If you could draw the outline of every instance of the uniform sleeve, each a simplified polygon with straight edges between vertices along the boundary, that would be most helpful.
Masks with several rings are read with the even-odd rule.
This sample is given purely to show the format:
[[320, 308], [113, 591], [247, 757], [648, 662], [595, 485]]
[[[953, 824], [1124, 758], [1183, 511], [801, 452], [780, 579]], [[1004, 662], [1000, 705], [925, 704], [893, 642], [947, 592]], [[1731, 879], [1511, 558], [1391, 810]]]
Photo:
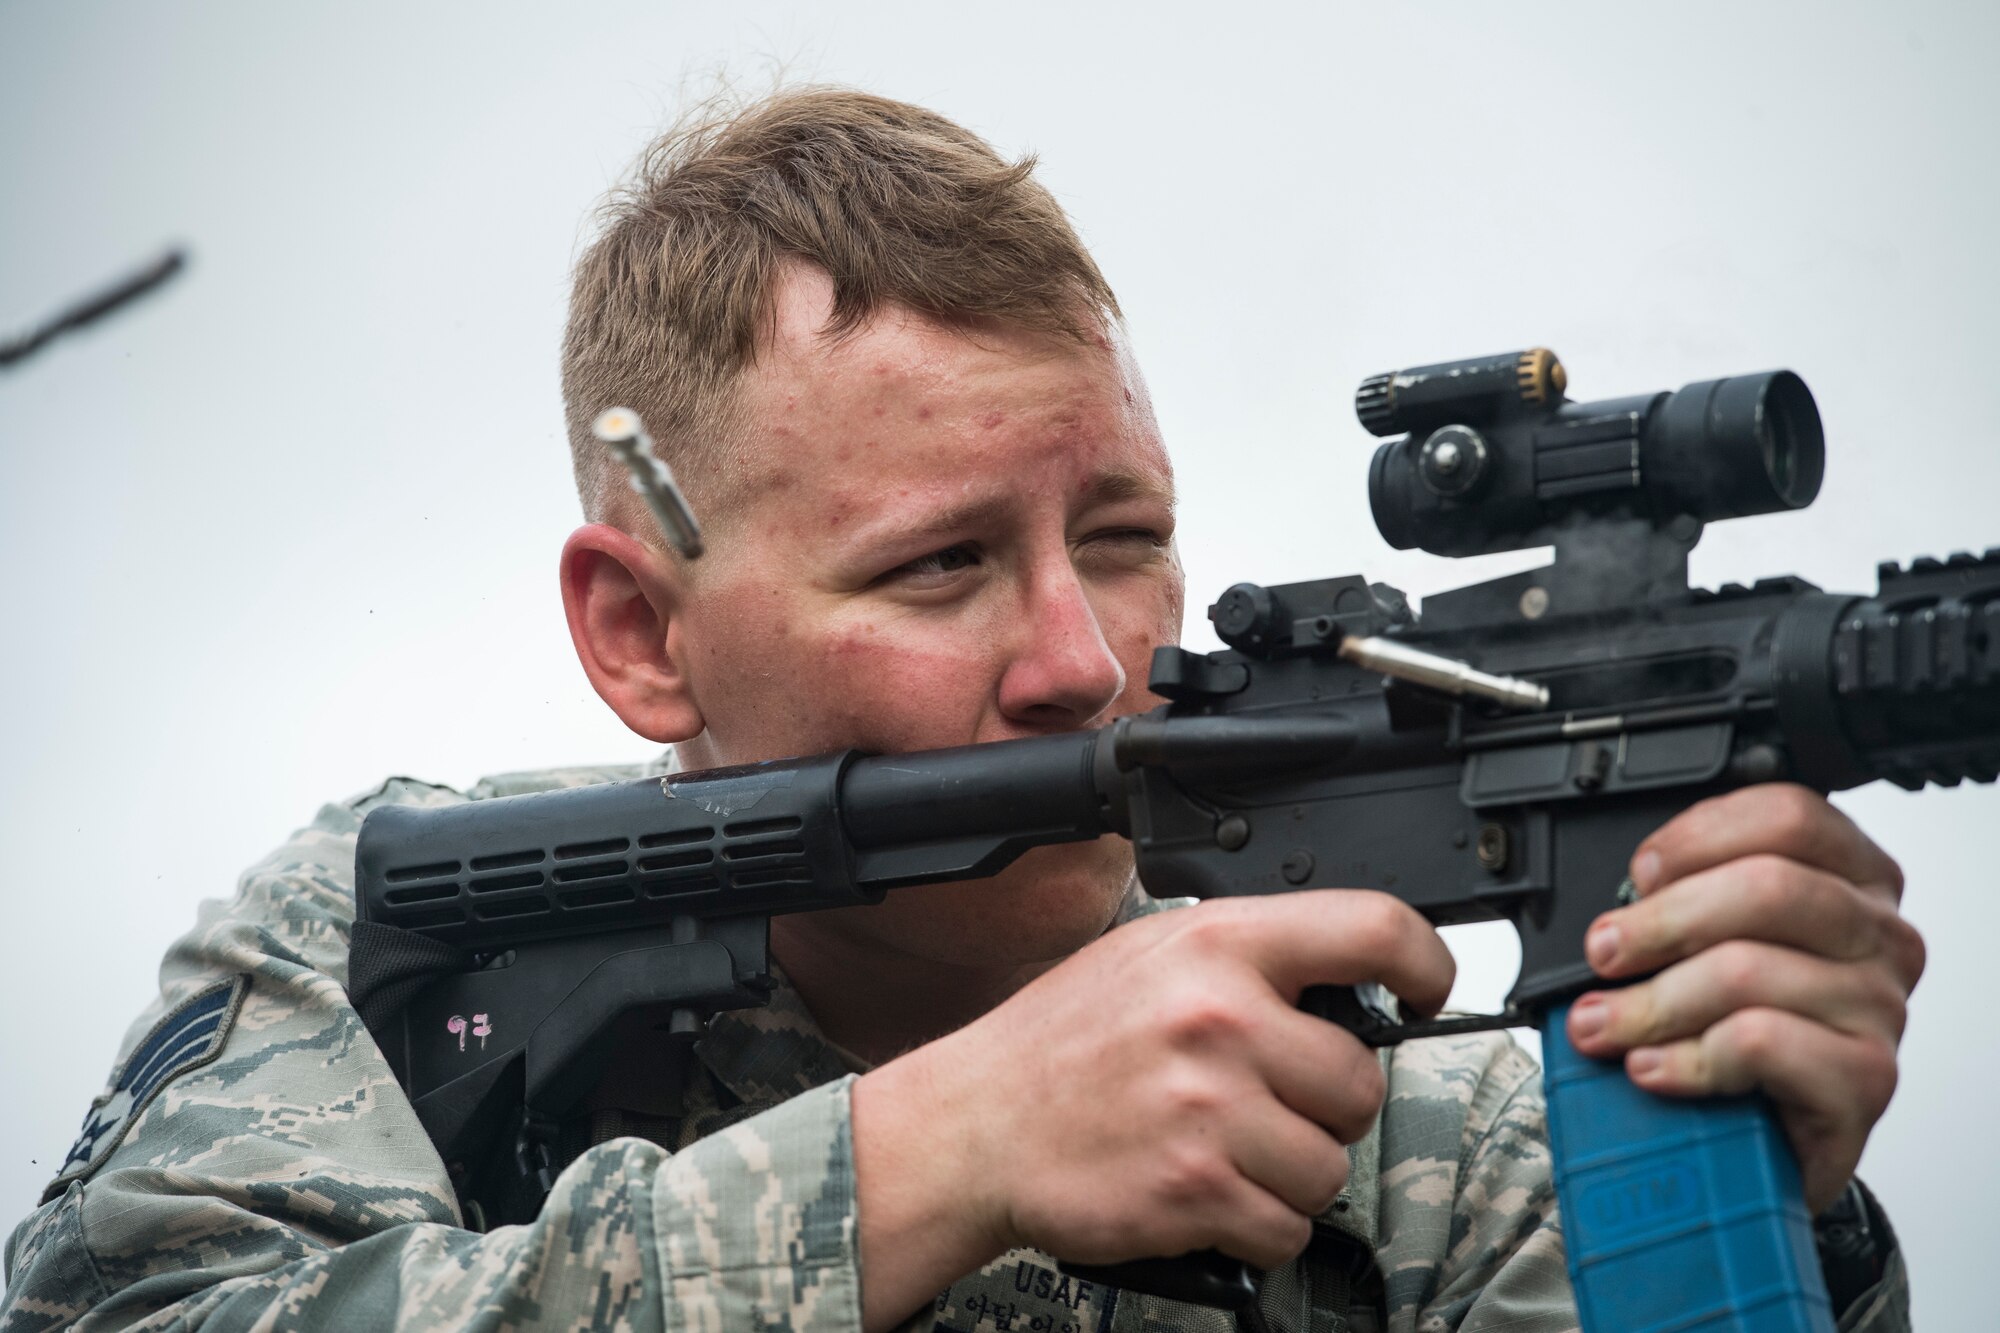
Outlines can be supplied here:
[[1839, 1333], [1910, 1333], [1912, 1326], [1907, 1266], [1898, 1242], [1885, 1214], [1881, 1212], [1879, 1202], [1863, 1188], [1872, 1205], [1875, 1224], [1887, 1249], [1880, 1279], [1853, 1299], [1838, 1321]]
[[[0, 1330], [363, 1327], [716, 1329], [776, 1325], [803, 1331], [858, 1329], [860, 1312], [848, 1081], [821, 1087], [672, 1154], [636, 1139], [594, 1147], [565, 1170], [535, 1222], [479, 1234], [464, 1229], [442, 1164], [344, 990], [354, 846], [363, 804], [333, 807], [245, 877], [233, 902], [205, 904], [197, 928], [172, 948], [162, 969], [162, 998], [126, 1039], [124, 1060], [49, 1196], [9, 1239]], [[433, 802], [461, 799], [441, 789], [394, 783], [375, 799]], [[197, 1066], [180, 1063], [207, 1040], [216, 1048]]]
[[[1397, 1052], [1383, 1124], [1380, 1263], [1392, 1330], [1413, 1333], [1458, 1330], [1462, 1333], [1566, 1333], [1579, 1327], [1557, 1209], [1539, 1067], [1509, 1038], [1482, 1037], [1463, 1040], [1413, 1043]], [[1893, 1238], [1881, 1281], [1853, 1301], [1839, 1322], [1841, 1333], [1909, 1333], [1907, 1272]]]
[[1889, 1255], [1881, 1281], [1855, 1300], [1838, 1323], [1839, 1333], [1909, 1333], [1912, 1328], [1907, 1270], [1901, 1253], [1898, 1249]]

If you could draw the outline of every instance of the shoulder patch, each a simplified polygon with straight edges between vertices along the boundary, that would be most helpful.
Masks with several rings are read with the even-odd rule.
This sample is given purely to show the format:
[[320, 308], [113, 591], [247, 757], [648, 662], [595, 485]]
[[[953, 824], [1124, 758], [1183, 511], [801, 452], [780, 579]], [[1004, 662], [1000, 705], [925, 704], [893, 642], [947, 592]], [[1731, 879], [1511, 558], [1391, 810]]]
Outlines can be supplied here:
[[61, 1171], [43, 1194], [43, 1203], [62, 1192], [70, 1182], [85, 1178], [110, 1154], [159, 1090], [172, 1079], [212, 1061], [220, 1052], [250, 983], [247, 975], [238, 975], [199, 990], [159, 1020], [112, 1075], [109, 1089], [93, 1100], [78, 1137], [65, 1158]]

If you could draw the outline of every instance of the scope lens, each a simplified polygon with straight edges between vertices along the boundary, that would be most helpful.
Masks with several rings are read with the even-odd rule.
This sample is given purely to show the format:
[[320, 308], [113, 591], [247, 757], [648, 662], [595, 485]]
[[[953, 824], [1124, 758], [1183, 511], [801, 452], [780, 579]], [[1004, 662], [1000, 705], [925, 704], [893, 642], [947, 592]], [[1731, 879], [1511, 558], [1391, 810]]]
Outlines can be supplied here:
[[1768, 419], [1761, 428], [1762, 443], [1766, 467], [1779, 494], [1789, 496], [1794, 492], [1796, 473], [1795, 445], [1783, 418]]
[[1758, 431], [1765, 467], [1774, 491], [1789, 507], [1798, 508], [1810, 503], [1817, 493], [1823, 474], [1823, 437], [1816, 407], [1803, 381], [1790, 371], [1773, 374], [1758, 409]]
[[1804, 382], [1790, 371], [1772, 371], [1692, 384], [1664, 397], [1649, 426], [1645, 469], [1648, 488], [1661, 512], [1683, 512], [1704, 522], [1802, 508], [1816, 497], [1824, 472], [1824, 445], [1817, 408]]

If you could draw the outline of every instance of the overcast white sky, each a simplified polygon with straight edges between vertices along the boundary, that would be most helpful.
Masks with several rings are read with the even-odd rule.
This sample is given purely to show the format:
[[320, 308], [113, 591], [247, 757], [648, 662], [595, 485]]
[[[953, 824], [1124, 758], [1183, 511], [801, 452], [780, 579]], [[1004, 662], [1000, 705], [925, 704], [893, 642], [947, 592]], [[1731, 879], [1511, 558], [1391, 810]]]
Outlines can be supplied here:
[[[1808, 378], [1827, 422], [1828, 482], [1810, 512], [1713, 527], [1693, 560], [1698, 583], [1796, 572], [1835, 589], [1872, 590], [1876, 560], [2000, 544], [1995, 130], [2000, 124], [2000, 9], [1977, 4], [1375, 5], [688, 5], [123, 5], [15, 1], [0, 17], [0, 325], [12, 332], [177, 239], [195, 263], [167, 293], [0, 376], [0, 695], [5, 711], [0, 831], [7, 867], [0, 961], [0, 1219], [10, 1226], [59, 1162], [169, 939], [320, 803], [402, 772], [459, 784], [491, 771], [646, 755], [591, 694], [561, 629], [554, 556], [575, 519], [554, 366], [567, 274], [591, 204], [675, 109], [682, 87], [721, 68], [760, 81], [772, 63], [936, 106], [1013, 152], [1033, 150], [1120, 294], [1181, 474], [1194, 644], [1212, 645], [1199, 611], [1223, 586], [1363, 572], [1421, 595], [1508, 568], [1388, 551], [1369, 521], [1352, 387], [1367, 372], [1542, 343], [1564, 355], [1577, 397], [1606, 397], [1785, 364]], [[1839, 801], [1903, 860], [1933, 962], [1914, 1006], [1902, 1088], [1863, 1165], [1903, 1233], [1926, 1326], [1971, 1328], [1990, 1316], [1989, 1201], [2000, 1193], [1990, 955], [2000, 923], [1989, 847], [2000, 791], [1867, 792]], [[1499, 932], [1457, 932], [1469, 1003], [1494, 1003], [1514, 964]]]

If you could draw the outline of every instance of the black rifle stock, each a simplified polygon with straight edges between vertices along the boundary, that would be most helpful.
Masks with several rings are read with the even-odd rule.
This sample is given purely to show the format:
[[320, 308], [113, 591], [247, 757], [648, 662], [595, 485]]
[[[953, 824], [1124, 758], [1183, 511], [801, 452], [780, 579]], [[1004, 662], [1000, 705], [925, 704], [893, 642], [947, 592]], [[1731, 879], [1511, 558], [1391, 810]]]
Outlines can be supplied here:
[[[1504, 918], [1521, 934], [1522, 970], [1502, 1015], [1405, 1026], [1348, 990], [1309, 996], [1309, 1005], [1379, 1045], [1430, 1032], [1530, 1023], [1543, 1030], [1565, 1242], [1586, 1328], [1832, 1328], [1793, 1160], [1758, 1101], [1667, 1102], [1569, 1050], [1561, 1032], [1568, 1001], [1595, 982], [1582, 951], [1588, 923], [1621, 900], [1629, 858], [1645, 836], [1695, 800], [1748, 784], [1787, 779], [1826, 793], [1882, 778], [1912, 789], [2000, 774], [2000, 550], [1883, 567], [1873, 595], [1827, 593], [1795, 577], [1690, 591], [1685, 560], [1705, 521], [1806, 505], [1819, 488], [1823, 450], [1812, 396], [1786, 371], [1606, 403], [1569, 404], [1555, 358], [1539, 351], [1376, 376], [1359, 395], [1363, 424], [1383, 436], [1369, 483], [1379, 526], [1393, 543], [1454, 555], [1553, 544], [1551, 566], [1427, 598], [1419, 619], [1395, 590], [1354, 577], [1228, 590], [1209, 612], [1228, 650], [1156, 652], [1150, 682], [1167, 705], [1090, 732], [883, 758], [847, 753], [428, 809], [385, 807], [366, 818], [357, 857], [356, 1001], [466, 1197], [493, 1223], [532, 1217], [555, 1169], [550, 1140], [620, 1051], [695, 1038], [708, 1015], [765, 997], [770, 915], [872, 902], [889, 888], [989, 876], [1035, 845], [1124, 834], [1151, 893], [1208, 898], [1340, 885], [1394, 893], [1438, 924]], [[1252, 1289], [1240, 1264], [1209, 1254], [1097, 1270], [1106, 1280], [1215, 1304], [1242, 1305]]]

